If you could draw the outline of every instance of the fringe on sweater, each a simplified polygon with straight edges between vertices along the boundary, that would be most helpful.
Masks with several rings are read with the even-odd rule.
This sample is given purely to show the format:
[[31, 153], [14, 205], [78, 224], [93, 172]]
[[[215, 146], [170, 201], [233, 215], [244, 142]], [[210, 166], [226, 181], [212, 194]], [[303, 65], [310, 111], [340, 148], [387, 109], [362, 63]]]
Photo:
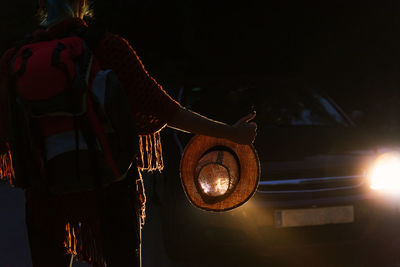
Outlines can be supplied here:
[[164, 164], [162, 154], [162, 150], [160, 132], [155, 133], [150, 135], [139, 135], [139, 147], [138, 168], [143, 171], [149, 171], [151, 172], [156, 170], [160, 171], [164, 168]]
[[11, 185], [15, 185], [14, 176], [15, 178], [15, 173], [14, 171], [12, 157], [11, 152], [9, 149], [7, 152], [1, 155], [0, 156], [0, 179], [8, 181]]
[[145, 225], [146, 211], [145, 212], [146, 197], [145, 190], [142, 176], [141, 171], [163, 171], [164, 165], [162, 154], [162, 147], [161, 140], [160, 131], [150, 135], [139, 135], [139, 149], [138, 153], [137, 166], [139, 170], [139, 179], [136, 181], [137, 187], [138, 198], [140, 206], [140, 212], [141, 226]]
[[91, 264], [94, 267], [100, 267], [107, 266], [102, 247], [102, 245], [97, 243], [102, 238], [95, 234], [96, 230], [92, 230], [95, 228], [94, 222], [88, 223], [74, 222], [68, 222], [65, 227], [66, 234], [66, 238], [64, 242], [64, 246], [68, 255], [73, 255], [77, 260]]

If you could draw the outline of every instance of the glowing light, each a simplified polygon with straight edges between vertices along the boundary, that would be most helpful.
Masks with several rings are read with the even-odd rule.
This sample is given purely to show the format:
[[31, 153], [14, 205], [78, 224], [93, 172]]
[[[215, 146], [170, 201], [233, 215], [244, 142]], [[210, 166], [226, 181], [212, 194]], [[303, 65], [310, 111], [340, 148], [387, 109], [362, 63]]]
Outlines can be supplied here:
[[224, 179], [218, 178], [217, 180], [216, 187], [216, 192], [217, 190], [220, 194], [224, 194], [227, 191], [229, 186], [228, 181], [228, 179]]
[[224, 194], [228, 191], [229, 187], [229, 179], [225, 178], [219, 178], [215, 179], [200, 179], [200, 185], [203, 191], [207, 194], [211, 196], [220, 196]]
[[195, 172], [196, 186], [202, 196], [206, 195], [212, 198], [227, 195], [238, 181], [239, 175], [239, 165], [234, 155], [229, 152], [222, 150], [214, 150], [207, 153], [201, 157], [196, 166]]
[[387, 193], [392, 194], [400, 195], [400, 154], [396, 153], [387, 153], [378, 158], [370, 174], [370, 187], [375, 190], [383, 191]]
[[202, 188], [205, 193], [209, 193], [210, 191], [210, 187], [207, 183], [203, 183], [201, 182], [200, 184]]

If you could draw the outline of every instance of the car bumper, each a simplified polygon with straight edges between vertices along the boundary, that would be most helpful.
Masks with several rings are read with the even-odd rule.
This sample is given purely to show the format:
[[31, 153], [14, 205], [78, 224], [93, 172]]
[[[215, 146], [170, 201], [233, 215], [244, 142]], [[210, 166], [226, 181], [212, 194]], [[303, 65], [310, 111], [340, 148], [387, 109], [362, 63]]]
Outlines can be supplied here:
[[[202, 240], [210, 244], [245, 247], [257, 250], [272, 251], [283, 249], [306, 248], [312, 246], [341, 246], [365, 244], [379, 240], [392, 240], [399, 235], [398, 224], [400, 220], [399, 205], [382, 197], [371, 194], [366, 194], [335, 198], [291, 201], [267, 201], [266, 196], [257, 193], [253, 198], [244, 205], [229, 212], [215, 213], [198, 211], [197, 219]], [[276, 217], [276, 212], [280, 210], [291, 210], [325, 208], [333, 207], [352, 207], [354, 214], [351, 222], [295, 226], [297, 227], [283, 227], [277, 224]]]

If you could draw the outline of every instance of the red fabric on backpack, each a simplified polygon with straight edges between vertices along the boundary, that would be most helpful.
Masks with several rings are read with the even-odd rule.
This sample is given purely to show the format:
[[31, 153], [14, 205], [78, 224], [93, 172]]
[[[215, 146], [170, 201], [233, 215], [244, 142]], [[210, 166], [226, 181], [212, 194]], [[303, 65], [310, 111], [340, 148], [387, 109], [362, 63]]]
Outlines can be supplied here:
[[[16, 72], [20, 69], [23, 61], [23, 50], [28, 49], [33, 53], [27, 60], [25, 72], [18, 77], [16, 86], [18, 94], [23, 98], [30, 100], [35, 100], [48, 99], [55, 96], [67, 89], [68, 83], [72, 81], [75, 74], [74, 65], [75, 65], [74, 60], [78, 58], [82, 53], [82, 41], [79, 37], [74, 36], [66, 38], [29, 44], [22, 47], [17, 54], [13, 66], [13, 71]], [[67, 48], [60, 53], [60, 66], [52, 66], [52, 54], [60, 42]], [[64, 64], [66, 70], [61, 68]], [[70, 81], [68, 81], [68, 74]]]

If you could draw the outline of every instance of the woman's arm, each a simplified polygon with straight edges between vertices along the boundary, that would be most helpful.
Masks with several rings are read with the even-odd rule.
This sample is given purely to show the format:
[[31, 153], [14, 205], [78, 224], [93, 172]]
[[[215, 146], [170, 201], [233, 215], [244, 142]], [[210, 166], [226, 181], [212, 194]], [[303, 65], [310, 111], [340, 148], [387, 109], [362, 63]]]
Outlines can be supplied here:
[[254, 122], [248, 122], [255, 117], [256, 113], [254, 112], [249, 114], [238, 121], [232, 126], [218, 121], [213, 120], [185, 108], [180, 107], [168, 124], [169, 127], [191, 133], [216, 137], [228, 139], [239, 144], [250, 144], [254, 141], [256, 134], [257, 126]]

